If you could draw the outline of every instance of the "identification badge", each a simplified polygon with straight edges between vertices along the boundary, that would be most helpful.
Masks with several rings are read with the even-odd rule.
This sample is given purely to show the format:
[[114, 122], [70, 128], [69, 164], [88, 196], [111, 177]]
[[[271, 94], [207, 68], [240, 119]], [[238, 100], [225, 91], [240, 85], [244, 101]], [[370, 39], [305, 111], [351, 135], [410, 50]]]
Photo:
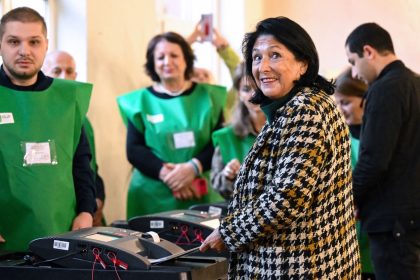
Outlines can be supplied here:
[[173, 135], [175, 148], [177, 149], [184, 148], [195, 147], [195, 142], [194, 133], [191, 131], [187, 131], [189, 132], [184, 132], [176, 133]]
[[3, 124], [10, 124], [14, 123], [14, 121], [13, 114], [11, 113], [0, 113], [0, 125]]
[[146, 117], [149, 122], [154, 124], [159, 123], [164, 121], [164, 118], [163, 114], [150, 115], [148, 114], [147, 113]]
[[55, 141], [48, 141], [46, 142], [24, 142], [21, 144], [23, 152], [23, 166], [28, 166], [42, 164], [47, 164], [54, 165], [58, 163], [57, 158], [55, 146]]

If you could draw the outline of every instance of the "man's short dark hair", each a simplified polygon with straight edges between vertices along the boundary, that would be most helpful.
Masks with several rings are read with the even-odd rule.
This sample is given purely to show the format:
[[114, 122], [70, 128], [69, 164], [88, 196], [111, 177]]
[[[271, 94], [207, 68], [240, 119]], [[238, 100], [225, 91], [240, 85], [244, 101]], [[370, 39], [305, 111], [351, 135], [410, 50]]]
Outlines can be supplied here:
[[363, 46], [368, 45], [375, 49], [380, 53], [390, 53], [395, 54], [392, 40], [390, 34], [384, 29], [376, 23], [366, 23], [359, 26], [350, 33], [346, 40], [345, 44], [352, 53], [357, 53], [359, 57], [363, 57]]
[[5, 31], [5, 25], [9, 22], [17, 21], [18, 22], [29, 23], [38, 22], [42, 24], [42, 27], [44, 35], [47, 36], [47, 29], [45, 21], [43, 17], [36, 11], [35, 10], [28, 7], [19, 7], [14, 9], [13, 9], [2, 16], [0, 23], [0, 39], [2, 39]]
[[152, 80], [156, 82], [160, 82], [160, 78], [155, 70], [154, 57], [154, 52], [157, 44], [162, 41], [167, 41], [171, 43], [179, 45], [183, 53], [186, 64], [186, 69], [184, 75], [185, 79], [189, 80], [192, 77], [194, 64], [195, 56], [191, 47], [185, 39], [180, 35], [174, 32], [165, 32], [167, 33], [160, 34], [153, 37], [149, 43], [147, 49], [146, 58], [146, 62], [144, 66], [147, 74], [149, 75]]

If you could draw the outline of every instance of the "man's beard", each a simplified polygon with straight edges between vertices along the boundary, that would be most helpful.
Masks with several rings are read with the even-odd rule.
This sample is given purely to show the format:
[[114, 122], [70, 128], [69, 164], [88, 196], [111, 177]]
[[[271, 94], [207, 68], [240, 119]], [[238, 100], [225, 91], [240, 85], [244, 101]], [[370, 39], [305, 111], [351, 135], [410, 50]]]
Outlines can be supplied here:
[[30, 70], [19, 71], [15, 71], [12, 67], [12, 69], [6, 67], [12, 77], [18, 80], [28, 80], [32, 78], [37, 75], [38, 71]]

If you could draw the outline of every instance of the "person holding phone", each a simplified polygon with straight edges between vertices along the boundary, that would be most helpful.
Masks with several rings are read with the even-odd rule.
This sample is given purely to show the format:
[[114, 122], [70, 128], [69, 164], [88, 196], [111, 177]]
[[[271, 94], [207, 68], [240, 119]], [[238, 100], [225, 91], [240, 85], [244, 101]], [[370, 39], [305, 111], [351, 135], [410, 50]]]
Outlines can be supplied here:
[[117, 99], [121, 114], [127, 126], [127, 156], [129, 161], [134, 167], [127, 198], [127, 218], [135, 216], [177, 209], [186, 209], [195, 204], [217, 202], [223, 200], [221, 196], [209, 186], [209, 171], [214, 150], [211, 139], [212, 132], [221, 127], [223, 122], [223, 109], [226, 97], [226, 88], [219, 86], [196, 83], [191, 81], [194, 59], [194, 55], [190, 46], [182, 36], [173, 32], [168, 32], [154, 36], [147, 47], [145, 70], [153, 81], [153, 86], [142, 88], [121, 96]]
[[[225, 64], [230, 74], [233, 82], [235, 74], [235, 71], [241, 61], [239, 56], [231, 46], [226, 38], [214, 27], [211, 28], [211, 33], [205, 34], [209, 27], [204, 27], [204, 25], [208, 26], [211, 22], [203, 22], [204, 17], [195, 25], [193, 32], [186, 37], [186, 39], [191, 46], [194, 42], [202, 43], [206, 41], [211, 43], [215, 48], [219, 56]], [[237, 101], [237, 91], [232, 87], [228, 92], [227, 98], [224, 110], [224, 114], [225, 122], [230, 122], [234, 107]], [[194, 67], [192, 79], [193, 81], [201, 83], [207, 83], [214, 84], [214, 78], [211, 72], [207, 69]]]

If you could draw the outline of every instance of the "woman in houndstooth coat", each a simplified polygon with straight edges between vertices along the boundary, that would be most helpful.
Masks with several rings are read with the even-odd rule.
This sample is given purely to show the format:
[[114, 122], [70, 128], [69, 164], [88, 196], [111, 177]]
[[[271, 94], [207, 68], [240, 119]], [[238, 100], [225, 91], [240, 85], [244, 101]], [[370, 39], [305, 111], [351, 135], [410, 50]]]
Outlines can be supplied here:
[[285, 17], [265, 19], [258, 24], [255, 31], [246, 35], [243, 44], [243, 49], [247, 71], [251, 73], [257, 89], [251, 101], [260, 105], [267, 118], [267, 122], [242, 165], [236, 181], [227, 216], [221, 221], [221, 225], [205, 240], [201, 247], [202, 252], [211, 248], [217, 250], [228, 249], [231, 253], [229, 272], [229, 279], [360, 279], [359, 252], [353, 213], [350, 155], [350, 141], [348, 129], [330, 96], [334, 91], [331, 83], [318, 75], [319, 63], [317, 52], [312, 40], [305, 30], [296, 23]]

